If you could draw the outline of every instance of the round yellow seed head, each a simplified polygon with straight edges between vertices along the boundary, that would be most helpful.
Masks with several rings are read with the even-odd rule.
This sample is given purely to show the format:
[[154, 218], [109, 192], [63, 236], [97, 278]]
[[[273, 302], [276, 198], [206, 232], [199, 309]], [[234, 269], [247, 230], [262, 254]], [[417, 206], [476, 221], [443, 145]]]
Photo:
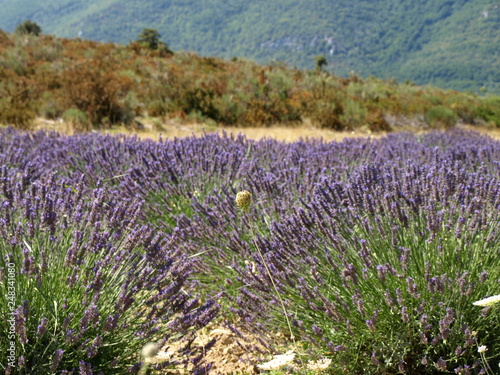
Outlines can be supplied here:
[[252, 196], [250, 192], [245, 190], [238, 193], [237, 192], [236, 199], [235, 199], [237, 207], [238, 207], [243, 210], [248, 211], [252, 203]]

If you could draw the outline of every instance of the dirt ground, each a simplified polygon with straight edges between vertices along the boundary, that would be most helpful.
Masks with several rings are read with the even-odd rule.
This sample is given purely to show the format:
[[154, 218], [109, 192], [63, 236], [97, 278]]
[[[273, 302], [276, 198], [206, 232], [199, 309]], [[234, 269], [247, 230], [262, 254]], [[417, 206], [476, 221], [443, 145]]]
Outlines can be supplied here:
[[[278, 351], [272, 356], [262, 341], [263, 337], [238, 328], [238, 335], [231, 330], [224, 327], [213, 326], [209, 328], [205, 328], [199, 332], [194, 344], [203, 347], [215, 339], [215, 345], [205, 354], [205, 362], [213, 364], [209, 374], [220, 375], [228, 374], [235, 375], [249, 375], [263, 373], [267, 371], [277, 370], [281, 374], [296, 373], [306, 369], [308, 374], [321, 374], [330, 366], [332, 359], [321, 357], [303, 359], [310, 356], [302, 347], [300, 342], [293, 343], [281, 333], [277, 332], [270, 333], [264, 342], [272, 342], [273, 350]], [[160, 363], [165, 361], [175, 359], [175, 343], [174, 346], [166, 347], [150, 360], [150, 363]], [[184, 375], [186, 370], [165, 370], [164, 375]]]
[[[264, 362], [271, 357], [269, 354], [262, 354], [262, 352], [267, 352], [254, 335], [245, 332], [244, 339], [238, 336], [229, 329], [221, 327], [212, 327], [214, 328], [205, 329], [198, 333], [198, 337], [193, 344], [202, 347], [214, 339], [216, 340], [214, 346], [205, 354], [205, 362], [213, 364], [209, 374], [221, 375], [223, 374], [244, 375], [256, 374], [259, 373], [257, 365]], [[150, 359], [150, 363], [161, 363], [168, 360], [176, 360], [175, 344], [164, 348], [154, 357]], [[173, 370], [163, 370], [163, 374], [176, 374], [180, 375], [187, 372], [184, 370]]]
[[[213, 364], [210, 374], [254, 374], [258, 373], [255, 364], [259, 362], [260, 354], [254, 351], [249, 350], [244, 347], [245, 343], [239, 343], [236, 335], [228, 329], [222, 328], [217, 328], [210, 331], [207, 339], [216, 339], [216, 343], [207, 354], [206, 361]], [[258, 342], [248, 334], [248, 341], [245, 345], [255, 345], [259, 346]]]

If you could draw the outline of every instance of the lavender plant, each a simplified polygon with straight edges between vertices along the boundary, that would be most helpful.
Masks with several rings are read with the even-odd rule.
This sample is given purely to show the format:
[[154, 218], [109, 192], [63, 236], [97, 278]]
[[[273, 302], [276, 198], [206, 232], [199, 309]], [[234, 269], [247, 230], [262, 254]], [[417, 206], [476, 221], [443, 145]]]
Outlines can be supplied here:
[[[277, 298], [269, 287], [270, 281], [261, 270], [271, 267], [274, 280], [279, 280], [280, 297], [286, 301], [297, 335], [332, 358], [331, 371], [365, 374], [393, 373], [422, 374], [448, 371], [463, 374], [480, 373], [499, 360], [494, 353], [484, 362], [478, 349], [479, 342], [498, 354], [499, 312], [488, 309], [477, 311], [471, 302], [496, 291], [500, 275], [497, 265], [497, 245], [500, 240], [500, 192], [498, 180], [481, 174], [465, 172], [458, 164], [437, 159], [427, 165], [408, 165], [402, 168], [362, 167], [344, 184], [326, 182], [319, 185], [314, 199], [307, 210], [299, 209], [287, 219], [274, 225], [272, 239], [260, 238], [261, 248], [267, 250], [266, 267], [255, 258], [260, 278], [246, 278], [253, 295], [241, 294], [241, 313], [250, 312], [247, 306], [251, 304], [261, 306], [251, 310], [256, 321], [265, 322], [266, 330], [279, 324], [286, 333], [281, 308], [275, 306]], [[263, 316], [264, 306], [271, 315]]]
[[[65, 137], [52, 133], [22, 134], [8, 129], [0, 131], [0, 162], [8, 167], [1, 176], [29, 186], [46, 186], [40, 183], [56, 172], [52, 184], [67, 195], [60, 199], [71, 208], [77, 192], [85, 199], [95, 200], [96, 186], [108, 210], [136, 207], [134, 231], [144, 224], [166, 233], [160, 247], [174, 268], [179, 253], [193, 269], [182, 285], [185, 291], [199, 290], [205, 297], [223, 291], [220, 303], [242, 322], [249, 322], [252, 329], [289, 331], [277, 294], [282, 298], [294, 328], [293, 335], [301, 338], [311, 353], [332, 358], [330, 371], [356, 373], [432, 373], [442, 371], [477, 374], [486, 366], [479, 353], [493, 369], [499, 355], [494, 338], [498, 333], [498, 311], [479, 310], [470, 303], [485, 296], [498, 294], [495, 245], [498, 241], [500, 160], [499, 142], [475, 133], [457, 131], [416, 136], [405, 132], [378, 139], [348, 139], [335, 144], [310, 139], [288, 144], [272, 140], [250, 141], [243, 137], [209, 135], [157, 142], [92, 135]], [[247, 188], [254, 197], [253, 209], [241, 216], [234, 203], [236, 192]], [[113, 230], [71, 224], [90, 238], [91, 234]], [[53, 244], [46, 229], [37, 234], [48, 244]], [[73, 235], [73, 227], [64, 235], [58, 224], [55, 237]], [[135, 252], [147, 252], [147, 244], [139, 241]], [[33, 251], [42, 247], [29, 239], [24, 239]], [[251, 222], [259, 236], [254, 240], [248, 229]], [[141, 208], [132, 203], [138, 196], [145, 201]], [[264, 264], [268, 266], [277, 287], [273, 286]], [[489, 347], [487, 352], [477, 353], [477, 345]], [[41, 319], [37, 323], [42, 331], [48, 323]], [[23, 241], [17, 251], [30, 251]], [[83, 211], [87, 216], [92, 207], [89, 202]], [[110, 247], [117, 250], [126, 244], [121, 242]], [[68, 220], [58, 214], [58, 223]], [[115, 228], [123, 228], [120, 219]], [[78, 184], [83, 173], [87, 178]], [[72, 247], [68, 239], [65, 250]]]
[[[161, 163], [166, 165], [148, 176], [160, 176], [177, 164], [177, 180], [164, 182], [165, 199], [157, 208], [165, 207], [173, 197], [183, 197], [184, 206], [168, 225], [174, 225], [178, 246], [184, 246], [185, 252], [202, 256], [206, 286], [219, 287], [224, 282], [232, 302], [228, 305], [242, 320], [252, 320], [252, 328], [261, 327], [267, 332], [281, 326], [284, 333], [288, 331], [282, 309], [264, 264], [269, 264], [284, 298], [288, 298], [286, 310], [297, 311], [289, 317], [297, 324], [295, 334], [334, 359], [334, 371], [431, 373], [446, 368], [459, 372], [480, 371], [477, 353], [472, 349], [475, 338], [470, 336], [478, 327], [473, 309], [461, 309], [473, 295], [466, 295], [470, 283], [476, 289], [491, 288], [496, 276], [493, 266], [493, 244], [496, 238], [498, 182], [500, 153], [497, 143], [473, 134], [457, 133], [432, 133], [418, 138], [409, 134], [394, 135], [380, 140], [347, 140], [339, 144], [325, 144], [314, 141], [287, 145], [269, 141], [256, 142], [244, 148], [225, 139], [210, 137], [194, 142], [176, 141], [177, 152]], [[211, 181], [219, 181], [223, 188], [199, 189], [207, 172], [196, 168], [201, 158], [210, 158], [210, 149], [205, 148], [205, 142], [216, 147], [232, 147], [241, 155], [250, 148], [250, 155], [231, 176], [238, 187], [245, 183], [257, 198], [256, 209], [243, 217], [236, 216], [231, 200], [237, 190], [227, 184], [224, 173], [210, 174]], [[340, 316], [347, 316], [361, 304], [370, 306], [369, 315], [352, 316], [332, 326], [332, 313], [321, 304], [340, 304]], [[263, 250], [265, 260], [258, 257], [248, 233], [249, 222], [257, 223], [260, 235], [256, 245]], [[362, 262], [362, 252], [378, 254], [371, 270]], [[410, 258], [412, 267], [403, 272], [399, 263], [405, 256]], [[350, 277], [364, 287], [339, 287]], [[353, 331], [359, 332], [357, 344], [346, 350], [345, 342], [353, 342]], [[385, 300], [394, 302], [396, 307], [375, 307]], [[233, 165], [219, 156], [214, 165]], [[490, 264], [469, 262], [469, 258], [487, 260]], [[369, 347], [372, 342], [385, 343], [382, 347]], [[488, 256], [477, 258], [485, 246]], [[393, 277], [385, 286], [379, 279]], [[434, 332], [423, 331], [426, 326], [434, 327]], [[431, 287], [428, 282], [446, 286]], [[203, 191], [197, 197], [192, 191]], [[484, 340], [492, 340], [488, 332]], [[275, 319], [268, 319], [270, 310]], [[192, 166], [183, 170], [185, 163]], [[297, 236], [307, 229], [303, 237]]]
[[159, 368], [184, 366], [194, 373], [208, 369], [209, 365], [203, 363], [203, 348], [194, 348], [191, 344], [196, 330], [207, 325], [217, 313], [218, 307], [212, 300], [201, 304], [198, 297], [188, 292], [192, 263], [184, 255], [166, 250], [167, 238], [160, 233], [136, 222], [141, 206], [139, 202], [114, 201], [107, 197], [104, 189], [93, 190], [90, 197], [85, 198], [83, 178], [70, 189], [64, 180], [57, 184], [54, 178], [30, 184], [16, 178], [20, 171], [3, 167], [0, 181], [2, 208], [0, 222], [0, 296], [1, 315], [0, 331], [8, 340], [1, 340], [0, 351], [4, 356], [10, 346], [15, 347], [8, 362], [2, 359], [0, 366], [5, 373], [18, 374], [75, 373], [84, 374], [138, 372], [141, 367], [140, 351], [146, 342], [153, 341], [162, 346], [174, 341], [180, 343], [180, 360], [165, 362], [154, 367]]

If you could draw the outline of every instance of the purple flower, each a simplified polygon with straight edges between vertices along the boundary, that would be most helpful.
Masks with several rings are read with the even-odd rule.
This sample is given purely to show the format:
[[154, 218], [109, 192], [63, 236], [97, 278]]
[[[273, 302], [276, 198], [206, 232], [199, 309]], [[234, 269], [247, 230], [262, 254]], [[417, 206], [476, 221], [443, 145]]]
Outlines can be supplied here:
[[99, 320], [98, 306], [94, 303], [93, 302], [86, 311], [85, 309], [84, 315], [81, 320], [80, 324], [81, 328], [85, 330], [88, 326], [90, 324], [96, 324]]
[[441, 356], [436, 363], [436, 367], [441, 371], [446, 371], [447, 367], [447, 364], [445, 360], [444, 360]]
[[451, 332], [449, 328], [445, 328], [441, 333], [442, 338], [443, 340], [447, 340], [449, 337]]
[[397, 301], [400, 306], [402, 306], [404, 305], [404, 301], [401, 289], [400, 288], [396, 288], [396, 295]]
[[62, 326], [62, 330], [65, 331], [67, 330], [74, 316], [74, 313], [69, 313], [67, 317], [64, 320]]
[[438, 345], [438, 344], [443, 338], [442, 334], [440, 333], [436, 335], [431, 341], [431, 345], [434, 346]]
[[401, 373], [405, 373], [406, 371], [406, 362], [404, 360], [400, 360], [398, 363], [398, 371]]
[[344, 281], [344, 283], [351, 282], [355, 284], [359, 283], [358, 282], [357, 273], [356, 275], [356, 270], [353, 264], [348, 264], [341, 272], [342, 277]]
[[110, 365], [111, 368], [116, 367], [118, 365], [120, 358], [120, 356], [119, 356], [115, 358], [114, 358]]
[[420, 295], [417, 290], [417, 285], [412, 277], [408, 277], [407, 280], [408, 291], [413, 297], [417, 299], [420, 298]]
[[65, 351], [61, 349], [57, 349], [53, 357], [52, 364], [50, 368], [51, 373], [56, 371], [63, 356], [64, 352]]
[[395, 303], [393, 298], [392, 298], [391, 294], [387, 289], [384, 293], [385, 300], [388, 306], [394, 306]]
[[365, 313], [364, 302], [360, 293], [356, 293], [352, 296], [352, 300], [360, 314], [364, 315]]
[[486, 318], [490, 312], [492, 308], [492, 306], [488, 306], [484, 308], [482, 308], [480, 313], [482, 318]]
[[375, 332], [376, 329], [374, 321], [371, 319], [366, 320], [365, 322], [367, 326], [370, 330], [371, 332]]
[[106, 319], [103, 329], [105, 332], [109, 332], [113, 331], [116, 327], [120, 316], [117, 312], [113, 316], [109, 315]]
[[410, 320], [409, 316], [407, 312], [407, 309], [404, 305], [401, 309], [401, 313], [402, 321], [405, 323], [409, 323], [410, 321]]
[[29, 318], [30, 311], [29, 306], [29, 302], [30, 301], [26, 300], [23, 302], [22, 309], [22, 314], [25, 321]]
[[15, 331], [21, 343], [24, 344], [28, 343], [28, 339], [26, 331], [26, 319], [24, 314], [23, 311], [26, 312], [26, 309], [19, 308], [14, 311], [15, 329]]
[[419, 332], [420, 342], [425, 345], [428, 344], [428, 339], [425, 333], [423, 332]]
[[98, 351], [98, 350], [102, 345], [103, 344], [103, 340], [102, 336], [98, 335], [92, 342], [92, 343], [87, 349], [87, 354], [88, 358], [93, 358], [97, 355]]
[[400, 251], [399, 261], [400, 261], [403, 272], [408, 270], [408, 265], [409, 257], [411, 250], [407, 248], [401, 248]]
[[92, 365], [83, 361], [80, 361], [79, 364], [79, 374], [82, 375], [94, 375], [92, 369]]
[[378, 265], [376, 266], [377, 272], [378, 277], [382, 283], [385, 283], [386, 280], [385, 276], [387, 272], [387, 267], [384, 265]]
[[461, 347], [460, 345], [455, 348], [455, 355], [457, 356], [461, 356], [465, 354], [465, 352], [462, 347], [462, 345]]
[[43, 336], [47, 330], [48, 319], [44, 317], [41, 321], [37, 328], [37, 332], [38, 336], [39, 337]]
[[317, 336], [322, 337], [323, 333], [323, 330], [315, 324], [313, 324], [312, 329], [313, 334]]
[[487, 280], [488, 276], [489, 275], [487, 271], [482, 271], [480, 274], [479, 279], [481, 283], [483, 283]]
[[463, 330], [465, 337], [466, 340], [464, 344], [464, 347], [468, 347], [473, 346], [476, 344], [476, 339], [474, 336], [474, 335], [470, 329], [466, 326], [465, 326]]
[[459, 375], [472, 375], [471, 370], [470, 372], [471, 367], [468, 365], [463, 365], [456, 367], [454, 370], [455, 373]]
[[21, 273], [30, 275], [35, 273], [36, 271], [35, 261], [33, 257], [31, 255], [29, 250], [24, 248], [23, 253], [23, 268], [21, 269]]
[[65, 343], [68, 345], [72, 345], [76, 340], [75, 331], [72, 329], [68, 329], [65, 333]]
[[362, 260], [364, 265], [366, 268], [370, 268], [372, 267], [372, 263], [370, 255], [370, 251], [367, 245], [367, 241], [364, 239], [360, 240], [360, 241], [362, 248], [362, 250], [358, 253]]
[[207, 364], [202, 364], [201, 366], [197, 366], [195, 370], [193, 371], [193, 375], [205, 375], [210, 373], [210, 369], [212, 368], [213, 364], [211, 363]]
[[456, 282], [459, 287], [460, 291], [461, 294], [466, 295], [468, 294], [469, 284], [467, 284], [467, 280], [469, 275], [470, 275], [470, 272], [466, 271], [461, 275], [457, 277]]
[[378, 366], [380, 363], [375, 354], [375, 352], [372, 352], [371, 357], [371, 361], [373, 365]]
[[450, 308], [446, 308], [446, 314], [443, 320], [443, 323], [447, 326], [451, 325], [451, 323], [455, 320], [454, 315], [454, 313], [452, 309]]
[[[255, 240], [262, 252], [278, 289], [287, 305], [297, 301], [299, 315], [291, 318], [295, 330], [325, 350], [338, 351], [337, 332], [344, 331], [365, 348], [372, 344], [364, 333], [386, 325], [370, 312], [384, 304], [383, 320], [390, 314], [401, 314], [400, 326], [414, 338], [407, 349], [418, 355], [423, 347], [432, 352], [429, 369], [443, 352], [444, 340], [457, 340], [457, 302], [449, 297], [460, 293], [467, 297], [492, 277], [480, 269], [447, 274], [441, 262], [414, 263], [424, 259], [463, 255], [473, 247], [451, 249], [453, 241], [443, 241], [457, 233], [462, 244], [482, 243], [488, 253], [500, 237], [500, 230], [494, 225], [498, 220], [499, 194], [498, 143], [479, 136], [434, 133], [418, 136], [399, 134], [375, 140], [349, 140], [339, 143], [305, 141], [292, 144], [215, 135], [157, 143], [93, 135], [69, 137], [41, 134], [21, 135], [12, 130], [0, 130], [0, 158], [4, 158], [4, 167], [0, 167], [0, 193], [6, 199], [0, 211], [0, 235], [26, 273], [22, 274], [44, 287], [54, 259], [59, 259], [67, 277], [67, 292], [75, 288], [84, 292], [81, 307], [66, 302], [62, 334], [67, 333], [68, 345], [79, 347], [94, 368], [104, 346], [112, 352], [114, 339], [126, 334], [136, 338], [170, 335], [176, 331], [189, 341], [194, 330], [210, 321], [218, 311], [217, 303], [203, 304], [187, 292], [204, 287], [216, 288], [217, 284], [190, 283], [198, 275], [213, 275], [215, 269], [228, 271], [216, 277], [229, 280], [225, 296], [242, 322], [262, 330], [278, 297], [259, 257], [252, 258], [254, 247], [247, 230], [250, 223], [265, 227], [264, 217], [275, 221]], [[53, 328], [50, 321], [44, 324], [24, 310], [15, 323], [25, 325], [25, 336], [31, 340]], [[232, 203], [236, 189], [249, 188], [256, 199], [256, 209], [242, 217]], [[374, 351], [371, 359], [390, 373], [419, 367], [418, 363], [383, 362], [385, 353]], [[55, 247], [23, 254], [22, 238], [32, 241], [37, 235]], [[464, 329], [463, 340], [450, 345], [468, 350], [453, 367], [466, 363], [476, 339]], [[418, 243], [410, 244], [404, 237], [409, 230], [428, 244], [413, 260]], [[258, 273], [241, 265], [242, 259], [254, 260]], [[112, 297], [104, 286], [112, 280], [119, 289]], [[79, 368], [66, 353], [64, 367]], [[51, 254], [61, 242], [67, 254]], [[119, 354], [131, 359], [131, 353], [109, 353], [110, 361]], [[105, 303], [117, 309], [112, 314]], [[345, 364], [353, 373], [355, 364]], [[423, 275], [413, 272], [418, 265]], [[377, 292], [386, 302], [376, 300]], [[437, 312], [448, 307], [445, 315]]]

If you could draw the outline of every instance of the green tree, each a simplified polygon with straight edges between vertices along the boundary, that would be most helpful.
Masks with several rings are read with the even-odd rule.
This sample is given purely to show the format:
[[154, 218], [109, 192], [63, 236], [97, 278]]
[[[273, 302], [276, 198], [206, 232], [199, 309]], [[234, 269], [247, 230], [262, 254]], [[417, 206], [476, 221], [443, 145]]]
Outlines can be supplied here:
[[42, 30], [40, 26], [36, 23], [29, 20], [27, 20], [17, 26], [15, 30], [16, 35], [17, 34], [24, 35], [29, 34], [37, 36], [41, 34]]
[[160, 41], [161, 35], [157, 30], [149, 28], [144, 28], [141, 32], [136, 42], [147, 47], [148, 48], [153, 50], [158, 49], [158, 48]]
[[326, 59], [323, 55], [320, 55], [315, 57], [316, 65], [316, 69], [318, 72], [322, 71], [324, 66], [328, 65], [328, 63]]
[[169, 48], [167, 44], [160, 40], [161, 34], [155, 29], [145, 28], [140, 33], [136, 42], [152, 50], [158, 50], [162, 53], [167, 53], [169, 54], [173, 53]]

